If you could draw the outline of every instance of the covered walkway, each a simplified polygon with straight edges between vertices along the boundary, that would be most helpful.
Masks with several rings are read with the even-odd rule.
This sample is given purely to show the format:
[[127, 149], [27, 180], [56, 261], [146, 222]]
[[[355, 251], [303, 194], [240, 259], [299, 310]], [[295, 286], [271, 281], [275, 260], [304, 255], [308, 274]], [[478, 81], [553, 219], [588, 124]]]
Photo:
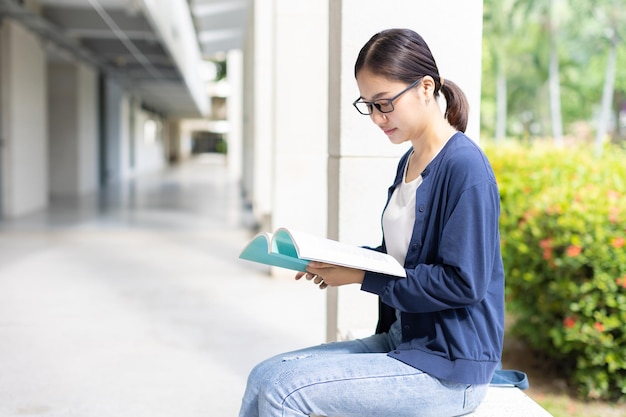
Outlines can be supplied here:
[[269, 278], [262, 268], [237, 260], [238, 251], [250, 236], [238, 186], [228, 179], [223, 159], [208, 154], [156, 175], [143, 176], [97, 196], [54, 201], [47, 210], [25, 218], [0, 221], [0, 416], [77, 416], [84, 417], [235, 416], [248, 372], [257, 361], [281, 351], [322, 342], [325, 336], [325, 296], [316, 287], [284, 278]]

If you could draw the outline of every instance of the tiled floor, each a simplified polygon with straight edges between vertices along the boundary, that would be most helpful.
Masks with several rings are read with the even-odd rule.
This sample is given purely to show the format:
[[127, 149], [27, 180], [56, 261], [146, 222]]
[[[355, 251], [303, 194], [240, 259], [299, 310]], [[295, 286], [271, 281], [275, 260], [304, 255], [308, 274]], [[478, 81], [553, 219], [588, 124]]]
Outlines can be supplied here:
[[143, 177], [98, 197], [55, 200], [48, 210], [20, 219], [0, 222], [0, 416], [153, 417], [236, 416], [247, 373], [255, 363], [271, 354], [324, 341], [325, 293], [304, 283], [268, 277], [262, 268], [236, 259], [240, 249], [249, 237], [238, 188], [228, 177], [220, 159], [203, 157], [162, 173]]

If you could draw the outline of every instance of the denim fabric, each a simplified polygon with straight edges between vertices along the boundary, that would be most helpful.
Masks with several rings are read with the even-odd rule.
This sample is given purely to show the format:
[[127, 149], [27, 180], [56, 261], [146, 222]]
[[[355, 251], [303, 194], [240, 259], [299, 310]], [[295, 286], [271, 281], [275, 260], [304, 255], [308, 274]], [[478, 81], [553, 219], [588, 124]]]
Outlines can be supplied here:
[[358, 340], [331, 343], [279, 355], [261, 362], [250, 373], [239, 417], [299, 417], [313, 415], [332, 417], [396, 417], [411, 416], [436, 417], [457, 416], [469, 413], [475, 409], [485, 396], [488, 385], [473, 385], [439, 380], [421, 371], [388, 356], [387, 352], [394, 348], [391, 338], [385, 333]]

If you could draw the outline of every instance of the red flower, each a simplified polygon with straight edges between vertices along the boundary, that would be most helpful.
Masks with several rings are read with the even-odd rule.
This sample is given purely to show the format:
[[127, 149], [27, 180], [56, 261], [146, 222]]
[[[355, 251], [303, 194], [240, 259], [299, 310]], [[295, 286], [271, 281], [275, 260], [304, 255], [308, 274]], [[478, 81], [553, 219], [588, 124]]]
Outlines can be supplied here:
[[618, 238], [613, 238], [611, 241], [611, 245], [616, 248], [619, 249], [623, 247], [625, 243], [626, 243], [624, 238], [622, 237], [616, 237]]
[[609, 190], [607, 193], [607, 196], [609, 200], [613, 200], [614, 201], [619, 199], [620, 197], [620, 193], [617, 191], [613, 190]]
[[617, 223], [619, 219], [619, 208], [617, 207], [610, 207], [609, 210], [609, 221], [613, 223]]
[[564, 328], [565, 327], [569, 329], [573, 327], [576, 323], [576, 321], [574, 317], [568, 316], [563, 321]]
[[570, 257], [575, 257], [581, 254], [582, 250], [583, 249], [579, 246], [575, 245], [571, 245], [567, 248], [566, 254]]
[[626, 275], [624, 275], [624, 276], [616, 278], [616, 284], [621, 287], [626, 288]]
[[552, 238], [545, 238], [547, 239], [542, 239], [539, 244], [540, 244], [540, 247], [544, 249], [551, 248], [552, 244]]
[[595, 322], [594, 327], [597, 331], [602, 332], [604, 331], [604, 325], [600, 322]]
[[543, 260], [547, 260], [551, 259], [552, 255], [552, 238], [544, 238], [546, 239], [542, 239], [539, 243], [540, 246], [543, 250]]

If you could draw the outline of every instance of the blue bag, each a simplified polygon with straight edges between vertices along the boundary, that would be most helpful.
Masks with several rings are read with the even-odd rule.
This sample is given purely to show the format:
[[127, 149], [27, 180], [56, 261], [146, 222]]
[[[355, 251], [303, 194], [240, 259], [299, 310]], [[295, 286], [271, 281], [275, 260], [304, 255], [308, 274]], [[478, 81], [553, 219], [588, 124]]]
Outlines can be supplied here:
[[522, 390], [529, 389], [529, 382], [526, 373], [516, 370], [508, 370], [502, 369], [502, 364], [500, 363], [494, 374], [490, 383], [490, 385], [494, 386], [511, 387], [516, 387]]

